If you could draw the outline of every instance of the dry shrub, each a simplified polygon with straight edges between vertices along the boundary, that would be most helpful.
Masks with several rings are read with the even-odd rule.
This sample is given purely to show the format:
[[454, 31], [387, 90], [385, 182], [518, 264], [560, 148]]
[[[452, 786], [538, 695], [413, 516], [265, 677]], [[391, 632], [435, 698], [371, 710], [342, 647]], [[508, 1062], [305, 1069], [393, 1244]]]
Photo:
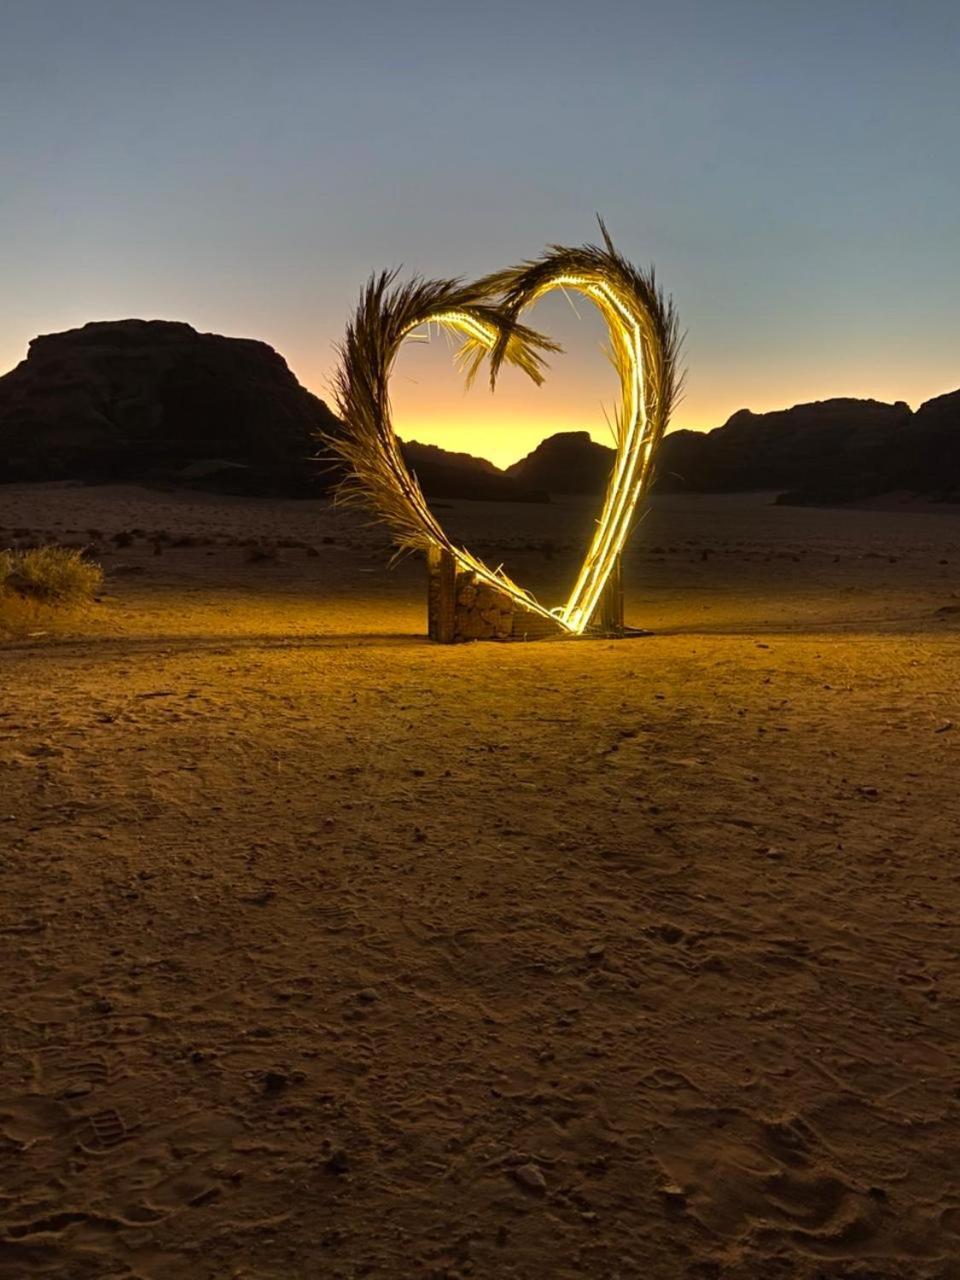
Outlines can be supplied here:
[[27, 550], [0, 550], [0, 636], [14, 637], [29, 633], [33, 629], [46, 629], [55, 624], [58, 612], [84, 603], [93, 598], [102, 585], [103, 573], [99, 565], [83, 557], [82, 551], [58, 547], [46, 546]]
[[103, 572], [99, 565], [85, 558], [80, 550], [49, 546], [22, 551], [0, 551], [0, 590], [47, 603], [62, 604], [74, 604], [90, 600], [102, 586]]

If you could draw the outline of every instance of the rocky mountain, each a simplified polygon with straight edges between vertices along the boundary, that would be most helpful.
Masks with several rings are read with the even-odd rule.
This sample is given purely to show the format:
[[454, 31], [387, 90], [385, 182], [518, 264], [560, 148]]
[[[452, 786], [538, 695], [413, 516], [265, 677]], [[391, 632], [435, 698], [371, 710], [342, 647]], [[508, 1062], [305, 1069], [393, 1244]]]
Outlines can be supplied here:
[[[901, 489], [938, 500], [960, 501], [960, 394], [960, 390], [924, 403], [914, 414], [906, 403], [846, 398], [801, 404], [782, 410], [760, 414], [744, 409], [734, 413], [724, 425], [708, 432], [677, 431], [665, 436], [658, 455], [656, 488], [660, 491], [782, 491], [781, 501], [797, 503], [845, 502]], [[508, 469], [508, 475], [553, 493], [601, 493], [612, 465], [614, 450], [592, 441], [586, 432], [565, 432], [543, 441], [532, 453]]]
[[666, 437], [657, 462], [661, 487], [705, 491], [815, 489], [855, 483], [865, 491], [876, 492], [883, 480], [890, 452], [899, 433], [908, 430], [913, 415], [907, 403], [887, 404], [872, 400], [835, 399], [759, 414], [743, 409], [733, 414], [723, 426], [706, 433], [680, 431]]
[[[263, 342], [201, 333], [181, 322], [129, 320], [97, 323], [32, 340], [26, 360], [0, 379], [0, 482], [65, 478], [171, 483], [235, 492], [307, 496], [327, 490], [338, 472], [318, 457], [317, 431], [336, 431], [341, 424], [323, 401], [301, 386], [280, 355]], [[960, 502], [960, 390], [928, 401], [914, 414], [906, 404], [859, 399], [833, 399], [760, 414], [744, 409], [710, 432], [676, 431], [664, 438], [657, 462], [657, 488], [668, 491], [776, 490], [789, 502], [838, 502], [899, 490]], [[402, 447], [429, 497], [520, 501], [543, 500], [547, 494], [601, 493], [612, 464], [613, 451], [581, 431], [556, 433], [504, 472], [485, 460], [410, 441]]]
[[[199, 332], [184, 322], [134, 320], [90, 323], [79, 329], [37, 337], [29, 345], [27, 358], [0, 380], [0, 482], [67, 478], [96, 482], [121, 480], [173, 484], [224, 492], [308, 496], [330, 489], [338, 468], [318, 457], [317, 431], [337, 432], [341, 424], [326, 404], [301, 385], [278, 353], [262, 342]], [[546, 494], [514, 480], [487, 461], [412, 442], [402, 448], [429, 496], [521, 501], [546, 500]]]
[[895, 488], [905, 488], [960, 502], [960, 389], [924, 402], [913, 416], [908, 435], [902, 440], [906, 448], [890, 455], [887, 481]]
[[301, 386], [281, 356], [264, 342], [200, 333], [185, 323], [156, 320], [93, 322], [78, 329], [34, 338], [25, 360], [0, 380], [0, 481], [67, 478], [90, 480], [169, 480], [238, 492], [304, 494], [328, 488], [331, 478], [321, 465], [307, 460], [317, 454], [316, 431], [336, 429], [339, 422], [324, 402]]
[[559, 432], [542, 441], [533, 452], [508, 468], [506, 474], [519, 483], [532, 488], [560, 494], [595, 493], [601, 492], [608, 478], [614, 453], [613, 449], [594, 442], [586, 431]]
[[526, 502], [549, 501], [545, 487], [537, 488], [526, 484], [522, 480], [502, 471], [489, 461], [464, 453], [447, 451], [437, 446], [411, 441], [401, 441], [401, 450], [408, 466], [416, 475], [424, 491], [429, 497], [494, 501], [500, 500]]
[[782, 490], [780, 501], [796, 504], [846, 502], [896, 491], [908, 491], [937, 500], [960, 500], [960, 391], [926, 402], [915, 414], [904, 402], [889, 404], [872, 400], [834, 399], [761, 414], [740, 409], [721, 427], [706, 433], [679, 431], [665, 437], [658, 459], [658, 487], [664, 490], [718, 491], [751, 490]]

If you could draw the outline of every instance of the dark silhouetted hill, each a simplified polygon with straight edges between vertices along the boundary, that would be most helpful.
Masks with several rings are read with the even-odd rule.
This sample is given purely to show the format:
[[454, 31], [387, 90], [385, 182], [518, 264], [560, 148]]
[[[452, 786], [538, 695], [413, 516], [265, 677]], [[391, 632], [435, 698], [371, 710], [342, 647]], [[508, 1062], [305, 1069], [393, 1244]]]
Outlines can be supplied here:
[[[722, 426], [709, 432], [677, 431], [664, 437], [657, 459], [657, 489], [662, 492], [781, 491], [784, 503], [841, 503], [903, 490], [934, 500], [960, 501], [960, 390], [927, 402], [914, 414], [905, 402], [890, 404], [874, 400], [838, 398], [760, 414], [740, 409]], [[506, 472], [522, 483], [556, 493], [600, 494], [607, 480], [614, 455], [613, 450], [591, 440], [586, 432], [564, 432], [550, 437]]]
[[[167, 321], [126, 320], [90, 323], [76, 330], [34, 338], [24, 361], [0, 380], [0, 482], [63, 479], [177, 484], [240, 493], [308, 496], [329, 490], [339, 471], [317, 460], [319, 432], [335, 432], [341, 424], [326, 404], [299, 383], [280, 355], [263, 342], [200, 333], [187, 324]], [[774, 490], [784, 502], [833, 504], [902, 490], [938, 500], [960, 501], [960, 390], [928, 401], [914, 414], [906, 404], [859, 399], [833, 399], [760, 414], [743, 409], [711, 432], [676, 431], [664, 438], [657, 461], [657, 487], [662, 491]], [[547, 494], [600, 494], [611, 469], [614, 451], [580, 431], [556, 433], [504, 472], [482, 459], [411, 441], [402, 447], [429, 497], [522, 501], [543, 500]]]
[[960, 389], [924, 402], [914, 414], [903, 453], [890, 458], [888, 479], [898, 481], [891, 487], [908, 489], [945, 500], [960, 501]]
[[948, 500], [960, 491], [960, 392], [924, 404], [915, 414], [904, 402], [889, 404], [873, 400], [834, 399], [761, 414], [740, 409], [721, 427], [706, 433], [679, 431], [666, 436], [657, 459], [658, 487], [663, 491], [781, 490], [784, 502], [825, 503], [853, 501], [898, 490], [909, 490], [923, 496]]
[[897, 432], [906, 429], [913, 414], [905, 402], [892, 405], [871, 400], [833, 399], [758, 415], [745, 408], [733, 414], [723, 426], [707, 433], [676, 432], [665, 438], [657, 463], [663, 489], [674, 486], [696, 490], [724, 491], [801, 488], [815, 486], [856, 474], [867, 489], [881, 478], [890, 445]]
[[27, 358], [0, 380], [0, 481], [76, 478], [88, 481], [170, 481], [236, 492], [304, 494], [328, 488], [332, 477], [311, 459], [317, 452], [316, 431], [335, 429], [339, 422], [323, 401], [301, 386], [281, 356], [264, 342], [200, 333], [185, 323], [154, 320], [92, 322], [79, 329], [37, 337], [30, 343]]
[[613, 449], [594, 442], [586, 431], [556, 433], [541, 442], [534, 451], [508, 468], [506, 474], [525, 486], [560, 494], [590, 494], [602, 492], [609, 476], [614, 455]]
[[407, 465], [417, 476], [426, 495], [435, 498], [518, 501], [525, 502], [548, 501], [547, 491], [526, 485], [488, 461], [465, 453], [447, 451], [437, 446], [411, 441], [402, 441], [401, 449]]

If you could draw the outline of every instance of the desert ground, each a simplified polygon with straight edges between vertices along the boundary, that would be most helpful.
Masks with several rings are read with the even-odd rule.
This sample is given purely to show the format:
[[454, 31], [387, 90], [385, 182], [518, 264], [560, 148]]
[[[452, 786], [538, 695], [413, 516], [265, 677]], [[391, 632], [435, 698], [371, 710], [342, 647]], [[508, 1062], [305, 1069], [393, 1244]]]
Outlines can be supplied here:
[[[108, 572], [103, 597], [86, 611], [0, 646], [0, 1276], [73, 1280], [571, 1279], [634, 1280], [958, 1280], [960, 1265], [960, 513], [775, 508], [767, 496], [656, 498], [626, 559], [627, 616], [648, 638], [437, 647], [425, 640], [423, 566], [387, 568], [383, 533], [328, 505], [69, 486], [0, 489], [0, 542], [48, 538], [91, 545]], [[442, 504], [450, 528], [558, 604], [591, 509], [570, 500], [529, 507]]]

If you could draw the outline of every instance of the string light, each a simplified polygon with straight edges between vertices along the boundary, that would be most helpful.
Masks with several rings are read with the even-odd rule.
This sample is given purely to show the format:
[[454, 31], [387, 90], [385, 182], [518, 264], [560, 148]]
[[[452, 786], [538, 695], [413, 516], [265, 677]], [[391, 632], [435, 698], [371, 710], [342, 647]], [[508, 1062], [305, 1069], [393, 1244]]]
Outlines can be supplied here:
[[[393, 526], [401, 548], [442, 548], [451, 554], [459, 567], [514, 600], [521, 608], [550, 619], [560, 630], [576, 636], [587, 631], [631, 531], [638, 503], [650, 485], [656, 446], [664, 433], [679, 385], [676, 369], [679, 340], [674, 309], [658, 291], [652, 276], [643, 275], [617, 254], [601, 222], [606, 248], [554, 249], [543, 258], [463, 287], [454, 282], [416, 283], [386, 292], [394, 277], [383, 275], [370, 283], [348, 333], [337, 381], [339, 406], [348, 434], [326, 440], [354, 469], [341, 488], [341, 497], [368, 501]], [[614, 365], [619, 373], [621, 396], [615, 419], [617, 450], [596, 528], [570, 596], [562, 606], [548, 610], [500, 569], [491, 569], [466, 548], [453, 544], [429, 509], [417, 480], [406, 468], [390, 420], [385, 386], [401, 343], [424, 325], [434, 323], [464, 338], [459, 357], [471, 378], [484, 355], [491, 357], [493, 382], [503, 361], [514, 362], [540, 383], [543, 351], [558, 347], [519, 323], [519, 315], [554, 288], [575, 289], [595, 304], [607, 323]]]

